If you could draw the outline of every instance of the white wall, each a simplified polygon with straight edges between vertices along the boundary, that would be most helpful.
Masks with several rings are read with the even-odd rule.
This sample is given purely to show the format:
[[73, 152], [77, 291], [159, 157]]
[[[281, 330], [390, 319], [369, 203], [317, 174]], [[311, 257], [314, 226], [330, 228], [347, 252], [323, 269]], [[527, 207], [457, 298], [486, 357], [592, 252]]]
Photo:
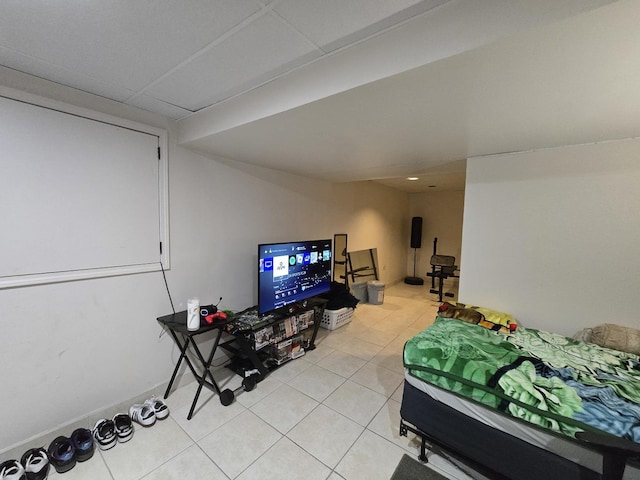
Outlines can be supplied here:
[[[176, 303], [176, 308], [184, 309], [188, 297], [195, 294], [202, 300], [214, 301], [223, 296], [223, 306], [233, 309], [245, 308], [257, 302], [257, 244], [262, 243], [320, 238], [333, 238], [334, 233], [347, 233], [349, 250], [377, 247], [382, 280], [391, 283], [403, 279], [405, 257], [401, 245], [406, 241], [407, 231], [404, 227], [408, 209], [408, 195], [371, 182], [333, 184], [221, 159], [217, 161], [180, 148], [180, 157], [171, 164], [171, 202], [172, 270], [169, 279], [180, 289], [176, 296], [182, 303]], [[197, 284], [191, 277], [195, 270], [203, 273]]]
[[[427, 272], [431, 271], [430, 258], [433, 253], [433, 246], [434, 238], [438, 238], [437, 247], [438, 254], [456, 256], [456, 264], [460, 266], [461, 258], [462, 233], [464, 202], [464, 191], [452, 191], [416, 193], [410, 195], [410, 217], [418, 216], [423, 218], [423, 224], [421, 248], [416, 250], [416, 275], [430, 282], [425, 276]], [[414, 251], [407, 243], [408, 260], [407, 265], [407, 275], [413, 275]]]
[[[404, 277], [409, 195], [369, 182], [336, 185], [203, 156], [175, 146], [175, 125], [166, 119], [9, 71], [2, 71], [2, 80], [5, 85], [137, 121], [169, 129], [169, 178], [171, 269], [166, 275], [176, 310], [184, 309], [188, 296], [197, 295], [204, 303], [223, 297], [223, 308], [240, 309], [256, 303], [256, 269], [257, 243], [332, 236], [336, 233], [348, 233], [350, 248], [377, 247], [384, 281], [394, 282]], [[154, 319], [172, 311], [160, 272], [0, 290], [0, 317], [3, 321], [3, 346], [0, 350], [0, 452], [6, 451], [29, 438], [87, 416], [94, 412], [134, 397], [167, 381], [178, 355], [168, 334], [159, 338], [160, 328]]]
[[573, 335], [582, 328], [607, 322], [633, 326], [640, 325], [637, 298], [640, 287], [640, 140], [621, 141], [468, 159], [467, 168], [462, 255], [461, 301], [474, 303], [512, 313], [527, 326]]

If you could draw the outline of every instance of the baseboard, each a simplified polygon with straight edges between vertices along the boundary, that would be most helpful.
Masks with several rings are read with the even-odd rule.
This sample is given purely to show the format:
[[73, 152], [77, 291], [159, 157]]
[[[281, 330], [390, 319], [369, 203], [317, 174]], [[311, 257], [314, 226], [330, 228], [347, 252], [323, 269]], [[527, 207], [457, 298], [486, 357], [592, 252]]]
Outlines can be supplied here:
[[[162, 382], [154, 387], [133, 397], [117, 403], [98, 409], [80, 417], [71, 420], [57, 427], [40, 433], [0, 451], [0, 460], [17, 459], [19, 460], [24, 452], [31, 448], [38, 447], [48, 448], [49, 444], [58, 436], [69, 436], [76, 428], [85, 428], [92, 429], [97, 420], [104, 418], [111, 418], [116, 414], [121, 412], [127, 413], [130, 406], [136, 403], [140, 403], [154, 395], [162, 397], [169, 382]], [[176, 379], [176, 384], [181, 386], [195, 381], [190, 373], [187, 375], [182, 375]]]

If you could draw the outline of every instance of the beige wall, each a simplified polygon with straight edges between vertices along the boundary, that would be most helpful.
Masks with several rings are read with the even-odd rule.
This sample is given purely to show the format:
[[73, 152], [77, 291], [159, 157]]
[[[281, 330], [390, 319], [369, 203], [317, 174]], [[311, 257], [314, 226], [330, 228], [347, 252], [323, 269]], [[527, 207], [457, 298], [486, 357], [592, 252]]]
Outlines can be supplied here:
[[[445, 191], [441, 192], [429, 192], [410, 195], [410, 217], [419, 216], [423, 218], [423, 231], [421, 248], [416, 250], [416, 276], [431, 281], [425, 277], [427, 271], [431, 270], [429, 262], [433, 251], [433, 239], [438, 237], [437, 252], [440, 254], [456, 256], [456, 264], [460, 265], [461, 258], [462, 230], [464, 203], [464, 191]], [[407, 242], [406, 250], [408, 258], [407, 265], [407, 275], [413, 275], [413, 259], [414, 251]], [[410, 218], [408, 228], [410, 229]]]

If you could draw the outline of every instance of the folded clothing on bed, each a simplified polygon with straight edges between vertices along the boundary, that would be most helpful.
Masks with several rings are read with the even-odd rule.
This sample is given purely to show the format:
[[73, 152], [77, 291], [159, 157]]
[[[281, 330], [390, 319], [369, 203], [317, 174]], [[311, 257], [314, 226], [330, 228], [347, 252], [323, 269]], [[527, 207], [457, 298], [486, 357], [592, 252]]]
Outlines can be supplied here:
[[640, 443], [640, 360], [637, 356], [578, 341], [545, 331], [521, 328], [506, 335], [459, 320], [438, 317], [435, 323], [408, 341], [404, 350], [404, 364], [409, 374], [424, 381], [538, 426], [572, 437], [580, 430], [600, 430]]

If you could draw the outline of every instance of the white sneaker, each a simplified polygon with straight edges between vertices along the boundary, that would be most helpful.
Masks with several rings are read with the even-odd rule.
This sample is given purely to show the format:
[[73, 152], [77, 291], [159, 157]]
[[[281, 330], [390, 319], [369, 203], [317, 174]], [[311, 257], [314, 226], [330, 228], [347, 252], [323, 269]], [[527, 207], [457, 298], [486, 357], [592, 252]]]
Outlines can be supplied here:
[[135, 404], [130, 407], [129, 411], [129, 415], [133, 421], [138, 423], [143, 426], [150, 426], [154, 424], [156, 420], [156, 416], [153, 408], [146, 404]]
[[145, 405], [149, 406], [153, 411], [157, 419], [161, 420], [165, 418], [169, 415], [169, 409], [167, 405], [161, 400], [155, 396], [152, 396], [151, 398], [145, 401]]

